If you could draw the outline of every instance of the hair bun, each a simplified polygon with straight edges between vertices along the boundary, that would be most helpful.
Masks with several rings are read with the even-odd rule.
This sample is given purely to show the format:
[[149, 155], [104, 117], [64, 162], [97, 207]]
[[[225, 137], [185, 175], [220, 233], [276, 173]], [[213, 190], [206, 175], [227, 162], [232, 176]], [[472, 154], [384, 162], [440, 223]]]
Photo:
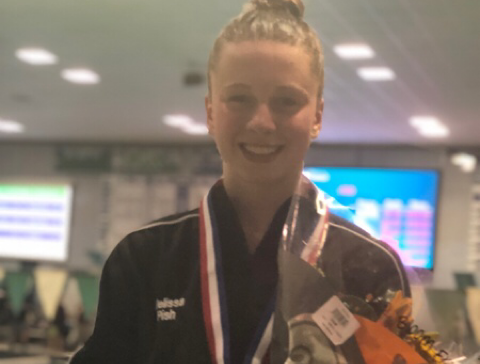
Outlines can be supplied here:
[[285, 0], [283, 1], [285, 4], [294, 15], [300, 18], [303, 18], [305, 9], [304, 5], [302, 1], [303, 0]]
[[248, 8], [251, 6], [254, 8], [261, 9], [276, 7], [282, 7], [287, 8], [291, 14], [298, 18], [303, 18], [305, 8], [302, 0], [250, 0]]

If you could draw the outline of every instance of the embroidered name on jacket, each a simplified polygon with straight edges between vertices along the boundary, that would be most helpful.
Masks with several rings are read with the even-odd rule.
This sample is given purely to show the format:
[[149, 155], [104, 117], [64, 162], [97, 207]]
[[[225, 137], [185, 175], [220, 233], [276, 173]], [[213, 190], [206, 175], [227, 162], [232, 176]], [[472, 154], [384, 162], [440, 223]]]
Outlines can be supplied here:
[[167, 297], [162, 298], [164, 299], [156, 299], [157, 322], [162, 321], [171, 321], [176, 320], [177, 313], [176, 309], [185, 306], [186, 302], [185, 298], [171, 299]]

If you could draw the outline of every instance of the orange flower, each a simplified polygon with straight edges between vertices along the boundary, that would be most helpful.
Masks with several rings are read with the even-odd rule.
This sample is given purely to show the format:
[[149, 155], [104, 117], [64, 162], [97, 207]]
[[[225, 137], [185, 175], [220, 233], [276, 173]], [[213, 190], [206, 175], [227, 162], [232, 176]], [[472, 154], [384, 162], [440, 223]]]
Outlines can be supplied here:
[[402, 291], [397, 291], [394, 297], [390, 303], [387, 308], [380, 317], [377, 322], [381, 323], [387, 328], [393, 332], [398, 335], [402, 333], [400, 332], [403, 324], [410, 324], [413, 322], [412, 313], [412, 299], [409, 297], [403, 297]]

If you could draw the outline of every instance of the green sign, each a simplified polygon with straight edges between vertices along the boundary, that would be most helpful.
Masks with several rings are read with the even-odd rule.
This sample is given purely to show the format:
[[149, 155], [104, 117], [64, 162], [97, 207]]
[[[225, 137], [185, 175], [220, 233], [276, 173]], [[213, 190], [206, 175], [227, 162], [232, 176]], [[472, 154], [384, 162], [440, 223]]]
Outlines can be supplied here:
[[57, 148], [56, 153], [57, 162], [56, 167], [57, 171], [70, 172], [110, 172], [112, 163], [111, 150], [107, 147], [85, 146], [63, 146]]

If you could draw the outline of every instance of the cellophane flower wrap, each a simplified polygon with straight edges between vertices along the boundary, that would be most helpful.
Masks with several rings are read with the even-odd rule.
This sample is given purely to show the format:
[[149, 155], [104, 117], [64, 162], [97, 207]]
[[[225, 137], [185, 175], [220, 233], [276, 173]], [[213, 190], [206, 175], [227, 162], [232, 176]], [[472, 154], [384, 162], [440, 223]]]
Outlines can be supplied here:
[[338, 363], [361, 364], [403, 364], [446, 363], [450, 361], [446, 352], [437, 349], [432, 338], [415, 326], [412, 311], [412, 302], [409, 283], [397, 254], [385, 244], [364, 233], [354, 223], [354, 214], [340, 205], [321, 191], [303, 175], [292, 199], [291, 205], [283, 231], [278, 253], [279, 284], [271, 347], [271, 363], [331, 364]]

